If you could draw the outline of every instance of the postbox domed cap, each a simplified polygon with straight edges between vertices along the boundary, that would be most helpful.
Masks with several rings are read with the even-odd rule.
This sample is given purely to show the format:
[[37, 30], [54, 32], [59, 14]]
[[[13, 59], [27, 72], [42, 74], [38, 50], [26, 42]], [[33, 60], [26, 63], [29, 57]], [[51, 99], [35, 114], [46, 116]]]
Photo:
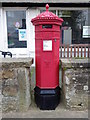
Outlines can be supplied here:
[[48, 3], [47, 5], [46, 3], [46, 11], [48, 11], [49, 7]]
[[31, 21], [33, 24], [33, 25], [46, 24], [47, 22], [51, 22], [51, 24], [55, 24], [62, 25], [63, 20], [64, 19], [60, 18], [53, 13], [48, 10], [49, 9], [49, 5], [47, 3], [46, 6], [46, 10], [47, 11], [43, 12], [36, 17], [31, 20]]

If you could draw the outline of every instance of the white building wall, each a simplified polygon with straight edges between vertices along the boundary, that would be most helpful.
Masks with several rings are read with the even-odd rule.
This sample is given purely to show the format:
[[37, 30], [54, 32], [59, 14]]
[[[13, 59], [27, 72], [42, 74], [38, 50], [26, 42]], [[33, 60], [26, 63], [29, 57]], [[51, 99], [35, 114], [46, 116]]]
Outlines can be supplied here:
[[36, 17], [39, 13], [40, 15], [40, 10], [38, 9], [28, 9], [27, 12], [27, 17], [26, 18], [27, 22], [26, 20], [27, 24], [27, 36], [28, 42], [27, 40], [28, 44], [27, 42], [28, 46], [28, 50], [31, 58], [32, 56], [34, 59], [34, 66], [35, 64], [35, 26], [33, 26], [33, 24], [31, 22], [32, 18]]
[[23, 2], [27, 3], [26, 2], [30, 3], [28, 2], [33, 3], [49, 3], [47, 2], [52, 3], [88, 3], [90, 1], [88, 0], [48, 0], [50, 1], [46, 0], [12, 0], [14, 1], [10, 0], [0, 0], [0, 2], [18, 2], [16, 3], [21, 2], [21, 3]]
[[[5, 50], [6, 46], [5, 48], [5, 38], [4, 40], [5, 36], [5, 34], [4, 31], [5, 33], [4, 27], [5, 29], [4, 24], [4, 12], [2, 7], [0, 7], [0, 51], [6, 51]], [[0, 57], [2, 57], [2, 53], [0, 52]]]
[[[35, 67], [35, 26], [33, 26], [33, 24], [31, 22], [32, 18], [36, 17], [40, 12], [40, 10], [36, 8], [32, 9], [33, 8], [26, 9], [26, 18], [27, 32], [27, 49], [21, 49], [21, 53], [20, 51], [20, 47], [19, 49], [11, 49], [6, 46], [8, 46], [7, 39], [7, 30], [5, 29], [7, 29], [6, 25], [7, 27], [6, 20], [6, 12], [5, 12], [6, 10], [2, 8], [0, 8], [0, 50], [5, 51], [9, 51], [13, 53], [13, 57], [32, 57], [34, 58], [34, 64], [33, 64]], [[22, 53], [26, 53], [28, 55], [23, 56]], [[0, 57], [2, 57], [1, 54]], [[15, 53], [15, 56], [14, 55]]]
[[0, 50], [4, 50], [4, 46], [3, 33], [3, 11], [1, 6], [0, 11]]

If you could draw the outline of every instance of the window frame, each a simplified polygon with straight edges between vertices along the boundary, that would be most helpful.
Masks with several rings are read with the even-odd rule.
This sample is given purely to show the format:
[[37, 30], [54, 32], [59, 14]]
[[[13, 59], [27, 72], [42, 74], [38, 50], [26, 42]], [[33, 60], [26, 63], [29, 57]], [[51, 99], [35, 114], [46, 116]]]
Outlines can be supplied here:
[[[6, 11], [6, 22], [9, 22], [9, 21], [7, 21], [8, 16], [7, 15], [8, 15], [8, 12], [24, 12], [25, 13], [25, 19], [26, 19], [26, 11], [25, 10], [22, 10], [22, 11], [18, 10], [19, 11], [13, 10], [13, 11], [9, 11], [10, 10]], [[27, 45], [26, 45], [26, 47], [18, 47], [18, 45], [15, 44], [15, 46], [14, 47], [9, 47], [9, 44], [8, 44], [8, 48], [27, 48]], [[7, 42], [9, 39], [8, 39], [8, 25], [9, 23], [7, 23]], [[19, 39], [18, 39], [18, 43], [23, 44], [23, 42], [21, 41], [19, 42]], [[27, 40], [25, 40], [26, 44], [27, 44]], [[26, 28], [23, 28], [27, 30], [27, 27]], [[13, 38], [13, 36], [12, 37]], [[15, 46], [17, 46], [15, 47]], [[14, 16], [15, 17], [15, 16]], [[14, 18], [13, 18], [14, 19]], [[21, 18], [20, 18], [21, 19]], [[15, 26], [14, 26], [15, 27]], [[19, 30], [19, 29], [18, 29]], [[19, 32], [19, 31], [18, 32]], [[19, 35], [19, 34], [18, 34]], [[19, 36], [18, 36], [19, 37]], [[20, 42], [21, 42], [21, 43]], [[22, 45], [21, 45], [22, 46]]]
[[28, 35], [27, 36], [27, 48], [8, 48], [8, 41], [7, 28], [7, 24], [6, 11], [25, 11], [26, 13], [26, 31], [28, 31], [27, 25], [28, 26], [30, 21], [28, 21], [28, 11], [27, 7], [13, 7], [13, 10], [12, 7], [6, 7], [8, 8], [4, 7], [2, 8], [3, 10], [3, 28], [4, 28], [2, 32], [3, 34], [4, 50], [7, 51], [9, 51], [13, 53], [13, 57], [16, 56], [14, 57], [19, 57], [21, 55], [25, 56], [29, 56], [29, 50], [28, 39], [30, 39]]

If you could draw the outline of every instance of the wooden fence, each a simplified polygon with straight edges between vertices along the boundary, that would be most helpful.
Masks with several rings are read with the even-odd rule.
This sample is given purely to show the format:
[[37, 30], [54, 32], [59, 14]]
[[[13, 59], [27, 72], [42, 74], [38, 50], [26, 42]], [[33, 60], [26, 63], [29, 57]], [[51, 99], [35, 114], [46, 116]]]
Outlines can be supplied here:
[[78, 44], [66, 45], [62, 44], [61, 46], [60, 44], [60, 53], [59, 51], [60, 54], [60, 58], [90, 58], [90, 44]]

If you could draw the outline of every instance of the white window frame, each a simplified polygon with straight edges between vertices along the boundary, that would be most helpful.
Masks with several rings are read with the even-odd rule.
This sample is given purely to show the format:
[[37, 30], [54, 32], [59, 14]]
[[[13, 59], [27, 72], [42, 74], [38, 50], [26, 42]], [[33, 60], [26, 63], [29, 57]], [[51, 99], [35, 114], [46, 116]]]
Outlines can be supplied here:
[[8, 7], [6, 8], [7, 7], [3, 8], [4, 16], [3, 28], [4, 26], [3, 34], [5, 42], [4, 40], [5, 47], [4, 45], [4, 47], [5, 51], [9, 51], [12, 52], [14, 58], [15, 57], [29, 57], [29, 48], [28, 41], [29, 39], [27, 34], [27, 48], [8, 48], [8, 43], [7, 30], [7, 24], [6, 11], [26, 11], [26, 30], [27, 32], [27, 27], [30, 21], [27, 21], [27, 15], [28, 17], [27, 13], [28, 15], [27, 11], [27, 7], [13, 7], [13, 10], [12, 7]]

